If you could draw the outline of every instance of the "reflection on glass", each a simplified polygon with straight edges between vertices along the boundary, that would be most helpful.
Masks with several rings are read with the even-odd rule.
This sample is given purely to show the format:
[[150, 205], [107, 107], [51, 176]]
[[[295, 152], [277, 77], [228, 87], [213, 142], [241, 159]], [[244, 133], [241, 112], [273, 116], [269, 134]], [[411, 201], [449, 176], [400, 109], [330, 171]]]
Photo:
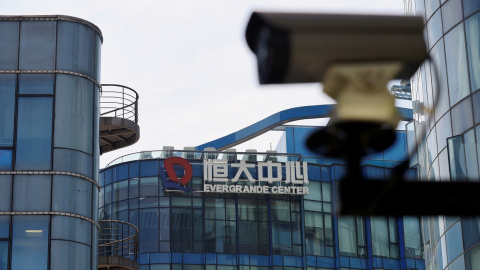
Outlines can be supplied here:
[[20, 70], [55, 70], [55, 64], [56, 28], [56, 21], [21, 21], [20, 46]]
[[24, 269], [47, 270], [49, 249], [48, 241], [49, 229], [49, 216], [13, 216], [12, 259], [12, 269]]
[[[0, 122], [2, 127], [0, 130], [0, 147], [5, 146], [13, 146], [14, 123], [15, 101], [16, 75], [12, 74], [0, 74]], [[1, 32], [1, 25], [0, 27], [0, 34]], [[2, 38], [0, 35], [0, 42]], [[4, 55], [1, 52], [0, 55]]]
[[46, 97], [21, 97], [18, 101], [18, 120], [17, 131], [16, 170], [49, 170], [51, 167], [51, 153], [52, 131], [52, 108], [53, 102], [52, 98]]
[[427, 24], [428, 36], [428, 43], [430, 47], [430, 48], [435, 45], [435, 44], [440, 38], [443, 34], [442, 27], [441, 14], [441, 10], [438, 10], [430, 19]]
[[467, 98], [451, 109], [451, 118], [453, 119], [457, 119], [457, 121], [452, 121], [452, 131], [454, 136], [462, 133], [473, 126], [473, 117], [471, 99]]
[[450, 99], [450, 103], [452, 106], [470, 93], [470, 89], [468, 77], [468, 72], [466, 60], [465, 38], [463, 28], [463, 23], [456, 27], [445, 36], [445, 45], [446, 59], [448, 78], [448, 82]]
[[466, 175], [465, 152], [463, 141], [463, 136], [456, 136], [448, 139], [448, 148], [449, 160], [451, 179], [453, 181], [462, 180], [466, 179]]
[[[469, 66], [470, 81], [471, 87], [472, 92], [480, 88], [480, 12], [465, 21], [466, 42], [467, 46]], [[478, 0], [477, 3], [480, 3]]]
[[19, 74], [19, 94], [53, 94], [54, 82], [54, 74]]
[[[431, 70], [432, 91], [434, 96], [434, 101], [436, 105], [435, 114], [438, 118], [442, 116], [449, 108], [448, 86], [446, 73], [445, 54], [443, 39], [441, 39], [430, 52], [431, 57], [436, 68], [432, 67]], [[427, 69], [427, 74], [429, 73]]]
[[0, 53], [0, 65], [3, 70], [17, 70], [18, 54], [18, 47], [19, 29], [20, 21], [3, 21], [0, 25]]
[[444, 32], [446, 32], [463, 18], [462, 15], [461, 4], [461, 0], [449, 0], [447, 3], [442, 6], [442, 16]]

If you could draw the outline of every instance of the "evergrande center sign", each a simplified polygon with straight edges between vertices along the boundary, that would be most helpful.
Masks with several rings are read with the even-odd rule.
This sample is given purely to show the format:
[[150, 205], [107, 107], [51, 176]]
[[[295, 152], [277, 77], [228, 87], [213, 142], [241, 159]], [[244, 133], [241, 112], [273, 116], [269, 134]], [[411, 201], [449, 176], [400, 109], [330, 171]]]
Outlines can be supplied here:
[[[267, 161], [263, 162], [247, 162], [243, 160], [235, 163], [224, 160], [210, 159], [203, 160], [203, 191], [185, 188], [192, 178], [193, 172], [192, 166], [187, 160], [180, 157], [172, 157], [165, 160], [160, 170], [160, 175], [163, 181], [164, 188], [167, 190], [179, 190], [189, 192], [202, 192], [264, 194], [309, 195], [309, 189], [306, 185], [309, 183], [307, 162], [292, 161], [280, 162]], [[179, 180], [173, 165], [182, 166], [184, 170], [184, 175]]]

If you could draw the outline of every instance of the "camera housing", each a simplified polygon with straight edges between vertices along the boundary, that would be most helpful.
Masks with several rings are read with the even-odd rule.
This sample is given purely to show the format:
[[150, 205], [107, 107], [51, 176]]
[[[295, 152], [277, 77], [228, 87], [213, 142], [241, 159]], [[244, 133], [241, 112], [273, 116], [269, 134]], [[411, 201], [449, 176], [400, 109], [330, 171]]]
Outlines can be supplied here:
[[359, 15], [327, 14], [254, 12], [251, 16], [246, 31], [246, 39], [249, 47], [257, 56], [259, 79], [261, 84], [302, 83], [315, 82], [323, 82], [325, 74], [329, 66], [334, 63], [381, 62], [400, 62], [402, 66], [393, 78], [409, 78], [427, 57], [426, 47], [423, 36], [423, 21], [422, 17], [406, 16]]

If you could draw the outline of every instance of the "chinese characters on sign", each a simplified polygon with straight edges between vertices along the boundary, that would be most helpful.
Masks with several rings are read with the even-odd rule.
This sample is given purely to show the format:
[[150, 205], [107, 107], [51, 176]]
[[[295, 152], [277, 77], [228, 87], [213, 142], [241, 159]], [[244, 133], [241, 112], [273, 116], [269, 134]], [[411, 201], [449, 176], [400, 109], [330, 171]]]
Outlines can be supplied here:
[[[283, 163], [270, 161], [254, 163], [248, 163], [243, 160], [238, 163], [229, 163], [225, 160], [208, 159], [203, 162], [204, 182], [204, 192], [241, 193], [281, 194], [298, 195], [307, 195], [310, 191], [304, 184], [309, 184], [307, 162], [289, 161]], [[228, 178], [229, 172], [229, 168], [236, 168], [236, 172], [233, 178]], [[257, 178], [252, 177], [252, 171], [254, 172], [256, 166]], [[241, 178], [242, 174], [245, 177]]]

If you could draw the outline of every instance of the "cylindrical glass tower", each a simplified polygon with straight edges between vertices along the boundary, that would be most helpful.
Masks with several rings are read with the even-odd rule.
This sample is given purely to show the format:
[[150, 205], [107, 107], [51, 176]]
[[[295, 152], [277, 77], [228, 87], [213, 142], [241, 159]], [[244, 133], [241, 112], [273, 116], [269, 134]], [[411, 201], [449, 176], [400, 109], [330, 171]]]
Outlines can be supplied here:
[[[480, 148], [478, 142], [480, 138], [480, 80], [480, 0], [410, 0], [405, 2], [406, 13], [420, 15], [425, 18], [425, 34], [429, 51], [433, 64], [425, 63], [412, 78], [412, 96], [415, 121], [408, 124], [408, 131], [415, 130], [417, 139], [420, 139], [422, 127], [427, 129], [425, 144], [421, 146], [413, 166], [418, 165], [419, 178], [434, 181], [479, 181], [479, 161]], [[426, 269], [480, 269], [480, 218], [465, 218], [450, 216], [423, 217], [423, 229]], [[436, 108], [429, 122], [422, 106], [430, 107], [436, 102]], [[410, 142], [414, 141], [414, 136], [409, 136]]]
[[97, 199], [99, 188], [97, 182], [99, 151], [99, 132], [98, 128], [99, 112], [100, 49], [102, 41], [102, 35], [99, 29], [91, 23], [77, 18], [65, 16], [0, 16], [0, 258], [0, 269], [33, 269], [38, 270], [71, 269], [97, 269]]

